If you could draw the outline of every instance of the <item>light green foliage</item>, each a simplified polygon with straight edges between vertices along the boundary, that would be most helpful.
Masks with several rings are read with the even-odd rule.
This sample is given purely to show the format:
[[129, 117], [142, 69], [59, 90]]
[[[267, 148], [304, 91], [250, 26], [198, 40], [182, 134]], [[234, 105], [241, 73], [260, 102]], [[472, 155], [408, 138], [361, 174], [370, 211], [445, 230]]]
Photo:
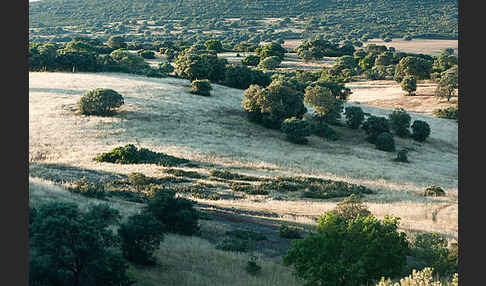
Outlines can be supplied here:
[[265, 69], [272, 70], [273, 70], [279, 67], [281, 62], [280, 58], [276, 56], [270, 56], [263, 59], [259, 62], [258, 67]]
[[212, 88], [209, 80], [205, 79], [206, 80], [193, 80], [191, 83], [192, 91], [190, 92], [203, 96], [210, 96], [210, 91]]
[[312, 106], [317, 114], [322, 117], [332, 111], [337, 109], [340, 104], [339, 100], [335, 97], [329, 88], [317, 85], [313, 87], [309, 86], [305, 89], [304, 98], [304, 103]]
[[304, 239], [292, 241], [292, 245], [283, 259], [285, 265], [293, 266], [296, 276], [304, 280], [306, 286], [330, 285], [335, 286], [352, 286], [365, 284], [384, 276], [388, 277], [400, 274], [406, 262], [406, 256], [408, 249], [408, 242], [404, 233], [399, 233], [397, 229], [398, 225], [398, 218], [385, 217], [383, 222], [371, 215], [366, 217], [358, 216], [353, 219], [347, 219], [332, 212], [327, 212], [318, 219], [318, 232], [310, 235]]
[[407, 75], [412, 75], [418, 80], [426, 79], [430, 78], [430, 74], [432, 70], [432, 64], [433, 62], [423, 58], [419, 57], [410, 56], [406, 56], [400, 60], [396, 67], [395, 72], [394, 78], [397, 82], [401, 82], [403, 78]]
[[400, 282], [393, 283], [390, 278], [385, 279], [385, 277], [382, 277], [379, 282], [376, 286], [458, 286], [458, 275], [459, 274], [455, 273], [452, 279], [452, 281], [444, 283], [444, 284], [440, 281], [434, 281], [433, 276], [434, 269], [430, 267], [427, 267], [422, 270], [413, 270], [412, 274], [399, 280]]
[[371, 213], [363, 202], [360, 195], [356, 194], [352, 194], [339, 203], [337, 205], [332, 211], [337, 214], [347, 219], [355, 219], [358, 215], [362, 217], [366, 217], [372, 214]]

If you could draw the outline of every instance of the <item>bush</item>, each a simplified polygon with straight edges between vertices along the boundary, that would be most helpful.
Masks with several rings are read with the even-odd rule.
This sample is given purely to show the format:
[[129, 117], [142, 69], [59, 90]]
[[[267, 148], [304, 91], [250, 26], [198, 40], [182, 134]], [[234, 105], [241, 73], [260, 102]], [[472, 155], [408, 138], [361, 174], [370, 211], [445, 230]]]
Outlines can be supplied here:
[[101, 199], [105, 198], [106, 194], [105, 188], [104, 185], [98, 182], [92, 182], [88, 181], [85, 177], [73, 182], [73, 186], [69, 187], [69, 190], [72, 192], [81, 194], [81, 195], [93, 198]]
[[408, 251], [408, 243], [405, 233], [398, 233], [398, 218], [385, 217], [383, 222], [371, 215], [366, 217], [359, 216], [349, 220], [332, 212], [328, 212], [318, 219], [318, 232], [310, 235], [304, 239], [292, 241], [292, 245], [283, 259], [284, 265], [293, 266], [296, 276], [304, 280], [306, 285], [362, 285], [373, 282], [382, 276], [391, 277], [401, 274], [402, 270], [406, 263], [406, 255]]
[[274, 80], [268, 87], [264, 88], [257, 85], [250, 86], [243, 94], [244, 98], [242, 102], [243, 109], [247, 111], [250, 120], [263, 125], [268, 128], [280, 129], [282, 121], [287, 118], [294, 117], [300, 118], [306, 111], [300, 92], [286, 85], [285, 82], [278, 80]]
[[130, 261], [137, 264], [148, 265], [154, 264], [156, 262], [153, 253], [158, 249], [163, 238], [163, 225], [153, 217], [151, 213], [143, 212], [129, 217], [126, 223], [120, 225], [118, 232], [121, 240], [121, 247], [125, 258]]
[[80, 112], [85, 115], [112, 115], [115, 109], [119, 107], [124, 104], [124, 100], [122, 95], [111, 89], [97, 88], [86, 93], [81, 97], [78, 103], [78, 107]]
[[260, 62], [260, 57], [253, 55], [249, 55], [242, 59], [242, 64], [246, 65], [247, 66], [257, 66]]
[[279, 236], [283, 238], [292, 239], [298, 239], [302, 238], [302, 237], [300, 233], [296, 228], [290, 227], [286, 225], [282, 224], [279, 229]]
[[188, 79], [191, 81], [198, 79], [206, 79], [209, 77], [210, 67], [206, 61], [205, 61], [201, 55], [194, 54], [188, 53], [184, 53], [179, 55], [175, 62], [176, 67], [175, 68], [175, 72], [177, 76], [184, 79]]
[[147, 59], [155, 59], [155, 53], [153, 51], [147, 50], [140, 50], [142, 51], [138, 51], [137, 54], [141, 56], [142, 58]]
[[279, 67], [281, 62], [280, 58], [276, 56], [269, 56], [271, 57], [267, 57], [261, 60], [258, 65], [261, 68], [271, 70], [275, 69]]
[[175, 197], [175, 192], [170, 190], [162, 190], [155, 193], [152, 199], [147, 204], [146, 210], [150, 212], [155, 218], [165, 226], [167, 231], [184, 235], [190, 235], [197, 234], [199, 231], [198, 217], [199, 218], [197, 210], [193, 206], [194, 202], [185, 198]]
[[255, 258], [256, 257], [252, 256], [249, 261], [248, 261], [246, 266], [245, 269], [249, 274], [254, 276], [261, 272], [261, 266], [256, 263]]
[[424, 196], [445, 196], [445, 192], [441, 187], [434, 185], [430, 185], [432, 186], [427, 187], [424, 192]]
[[369, 116], [364, 123], [363, 122], [362, 128], [368, 136], [367, 136], [366, 140], [371, 143], [375, 144], [377, 138], [379, 134], [390, 131], [389, 123], [386, 117]]
[[394, 139], [392, 134], [388, 132], [384, 132], [377, 136], [375, 143], [376, 148], [380, 150], [390, 152], [395, 151], [395, 144]]
[[408, 155], [407, 157], [408, 151], [407, 149], [401, 149], [401, 150], [397, 152], [397, 158], [396, 156], [395, 161], [400, 162], [409, 162], [408, 159]]
[[458, 120], [458, 107], [456, 106], [452, 106], [444, 109], [440, 109], [434, 110], [433, 115], [439, 118], [453, 119]]
[[412, 133], [411, 137], [415, 140], [420, 142], [424, 142], [431, 132], [429, 124], [427, 122], [419, 120], [415, 120], [412, 125], [412, 127], [411, 125]]
[[434, 269], [430, 267], [427, 267], [422, 270], [413, 269], [411, 275], [401, 279], [399, 283], [393, 283], [391, 279], [389, 278], [382, 277], [379, 282], [376, 286], [413, 286], [417, 285], [430, 286], [458, 286], [458, 275], [456, 272], [453, 276], [450, 282], [445, 282], [444, 284], [440, 281], [434, 281], [433, 276]]
[[205, 79], [203, 80], [195, 80], [191, 82], [192, 91], [190, 91], [194, 94], [202, 95], [203, 96], [210, 96], [210, 91], [212, 88], [210, 83], [209, 80]]
[[169, 63], [167, 62], [163, 62], [165, 63], [160, 63], [158, 66], [158, 71], [163, 74], [167, 74], [167, 75], [173, 72], [174, 71], [174, 67]]
[[221, 241], [217, 244], [215, 248], [221, 250], [225, 251], [242, 252], [247, 252], [249, 249], [249, 241], [247, 240], [236, 238], [226, 237]]
[[281, 125], [281, 131], [285, 133], [289, 141], [294, 143], [301, 144], [305, 144], [309, 141], [304, 137], [311, 135], [311, 126], [308, 121], [299, 119], [292, 117], [293, 118], [288, 118], [283, 121]]
[[335, 141], [339, 139], [339, 137], [338, 133], [327, 124], [324, 122], [317, 122], [312, 124], [312, 134], [321, 137], [325, 138], [332, 141]]
[[138, 192], [140, 192], [144, 187], [146, 185], [149, 183], [149, 179], [143, 174], [142, 173], [132, 172], [134, 173], [130, 173], [128, 177], [128, 182], [135, 187]]
[[437, 233], [425, 233], [423, 234], [418, 234], [413, 242], [411, 246], [411, 254], [416, 258], [424, 261], [425, 264], [433, 268], [435, 272], [442, 276], [449, 276], [458, 271], [458, 257], [457, 248], [448, 249], [448, 241], [444, 236]]
[[316, 114], [321, 118], [326, 121], [330, 123], [335, 123], [340, 118], [340, 114], [342, 110], [343, 100], [337, 98], [330, 88], [323, 86], [317, 85], [315, 86], [309, 86], [305, 88], [304, 99], [304, 103], [309, 105], [313, 107]]
[[172, 156], [162, 153], [153, 152], [148, 149], [144, 148], [137, 149], [137, 147], [132, 144], [128, 144], [128, 145], [117, 147], [112, 150], [112, 151], [100, 154], [94, 159], [98, 162], [105, 162], [123, 164], [156, 164], [164, 166], [175, 166], [183, 164], [189, 163], [189, 160]]
[[345, 197], [354, 194], [372, 193], [372, 191], [365, 187], [360, 185], [352, 184], [340, 181], [325, 180], [321, 180], [318, 182], [308, 184], [303, 194], [302, 193], [303, 197], [321, 199], [327, 199], [337, 197]]
[[258, 85], [264, 87], [268, 86], [271, 82], [270, 76], [262, 71], [260, 70], [254, 70], [246, 66], [242, 65], [234, 65], [234, 64], [226, 67], [224, 79], [224, 84], [230, 87], [241, 89], [245, 89], [249, 88], [253, 84]]
[[128, 265], [123, 258], [113, 250], [117, 245], [117, 239], [111, 228], [118, 224], [120, 217], [119, 212], [105, 205], [98, 205], [92, 206], [85, 212], [81, 212], [75, 203], [52, 202], [41, 205], [37, 209], [37, 213], [31, 224], [31, 237], [29, 243], [29, 285], [77, 285], [81, 286], [94, 285], [129, 285], [133, 284], [127, 273]]
[[371, 213], [366, 206], [362, 203], [361, 195], [357, 194], [352, 194], [342, 201], [343, 202], [338, 203], [336, 207], [332, 211], [336, 214], [350, 220], [355, 219], [358, 215], [362, 217], [366, 217], [372, 214]]
[[413, 96], [417, 88], [417, 81], [415, 77], [410, 75], [408, 75], [404, 77], [401, 82], [401, 86], [402, 90], [406, 91], [408, 96]]
[[346, 123], [349, 127], [353, 129], [357, 129], [360, 127], [364, 120], [364, 113], [361, 107], [357, 107], [351, 106], [352, 107], [347, 107], [345, 110]]
[[411, 121], [411, 117], [405, 110], [401, 108], [396, 108], [388, 117], [390, 124], [391, 129], [395, 132], [394, 133], [400, 137], [407, 137], [411, 134], [409, 130]]

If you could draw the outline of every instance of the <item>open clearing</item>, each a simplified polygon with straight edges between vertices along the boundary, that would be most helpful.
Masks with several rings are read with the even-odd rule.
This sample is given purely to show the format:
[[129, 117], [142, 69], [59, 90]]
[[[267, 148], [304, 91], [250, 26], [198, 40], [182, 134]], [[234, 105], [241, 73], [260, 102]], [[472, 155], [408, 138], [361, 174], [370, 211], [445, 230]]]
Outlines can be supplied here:
[[454, 49], [456, 56], [458, 52], [458, 40], [427, 39], [413, 39], [409, 41], [404, 40], [400, 38], [393, 38], [391, 42], [386, 42], [381, 39], [370, 39], [362, 44], [365, 46], [369, 44], [384, 45], [388, 47], [394, 47], [398, 51], [410, 53], [425, 54], [436, 56], [440, 54], [443, 49], [450, 48]]
[[[388, 214], [401, 217], [401, 229], [409, 231], [436, 231], [457, 239], [458, 145], [457, 123], [451, 120], [435, 118], [411, 112], [412, 120], [419, 119], [428, 121], [432, 131], [429, 139], [424, 144], [396, 137], [397, 149], [409, 148], [410, 164], [392, 162], [395, 154], [376, 150], [373, 145], [366, 142], [364, 133], [343, 127], [335, 127], [342, 139], [332, 142], [311, 135], [308, 146], [300, 146], [285, 141], [283, 134], [248, 122], [241, 106], [243, 91], [214, 84], [211, 97], [201, 97], [191, 94], [189, 81], [170, 77], [159, 79], [120, 73], [51, 73], [29, 72], [29, 153], [30, 171], [40, 177], [48, 177], [53, 165], [77, 168], [89, 176], [91, 171], [126, 175], [132, 172], [141, 172], [148, 176], [160, 176], [164, 168], [153, 164], [125, 165], [95, 162], [93, 158], [118, 146], [131, 144], [200, 162], [202, 167], [194, 170], [206, 174], [209, 168], [226, 168], [234, 172], [258, 176], [314, 176], [365, 185], [376, 192], [363, 198], [371, 210], [378, 218]], [[245, 199], [196, 200], [201, 203], [229, 209], [274, 213], [278, 220], [313, 225], [315, 217], [334, 207], [339, 200], [325, 200], [296, 198], [287, 200], [273, 196], [250, 196]], [[125, 104], [115, 117], [82, 116], [76, 113], [76, 103], [85, 91], [100, 87], [114, 89], [124, 96]], [[434, 184], [443, 187], [448, 196], [440, 198], [426, 198], [420, 195], [426, 187]], [[365, 112], [386, 116], [392, 110], [362, 105]], [[355, 98], [359, 96], [357, 89], [353, 89]]]

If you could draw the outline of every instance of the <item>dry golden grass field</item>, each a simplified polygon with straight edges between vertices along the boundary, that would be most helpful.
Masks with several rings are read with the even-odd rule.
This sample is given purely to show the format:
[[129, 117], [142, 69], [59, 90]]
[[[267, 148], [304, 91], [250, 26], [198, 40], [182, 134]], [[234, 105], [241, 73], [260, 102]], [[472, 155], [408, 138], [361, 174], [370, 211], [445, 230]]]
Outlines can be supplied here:
[[[29, 178], [31, 204], [52, 200], [72, 200], [84, 205], [97, 202], [68, 192], [62, 180], [76, 176], [118, 176], [138, 172], [155, 177], [166, 177], [165, 167], [152, 164], [123, 165], [97, 162], [92, 158], [115, 147], [131, 144], [198, 162], [198, 167], [185, 167], [180, 169], [207, 174], [211, 168], [224, 168], [237, 173], [263, 177], [284, 176], [312, 176], [361, 184], [373, 190], [374, 194], [365, 195], [364, 200], [371, 212], [379, 218], [389, 215], [399, 216], [401, 230], [411, 233], [427, 231], [436, 231], [457, 240], [458, 224], [458, 133], [456, 121], [427, 116], [430, 107], [406, 105], [413, 119], [427, 120], [432, 130], [427, 142], [422, 143], [395, 137], [397, 149], [408, 147], [410, 163], [398, 163], [391, 160], [397, 155], [377, 150], [364, 140], [364, 132], [341, 127], [334, 127], [342, 136], [335, 142], [312, 136], [305, 147], [287, 142], [281, 132], [267, 129], [249, 122], [241, 106], [243, 91], [214, 84], [211, 97], [201, 97], [190, 93], [189, 81], [170, 77], [160, 79], [120, 73], [69, 73], [29, 72]], [[262, 278], [256, 279], [242, 271], [249, 255], [223, 252], [214, 248], [215, 239], [226, 229], [253, 223], [273, 237], [275, 233], [275, 227], [284, 222], [312, 228], [316, 217], [333, 208], [341, 199], [318, 200], [271, 193], [267, 196], [250, 195], [242, 197], [224, 196], [219, 200], [195, 199], [201, 208], [232, 220], [201, 221], [203, 236], [191, 238], [168, 235], [157, 255], [163, 263], [156, 269], [130, 269], [145, 282], [136, 285], [172, 285], [177, 280], [179, 285], [223, 285], [236, 276], [236, 285], [298, 285], [287, 268], [281, 265], [281, 250], [273, 252], [269, 247], [258, 250], [263, 267]], [[395, 85], [389, 82], [350, 83], [353, 93], [348, 105], [359, 103], [364, 111], [383, 116], [391, 112], [392, 101], [404, 98]], [[95, 88], [112, 88], [124, 96], [125, 103], [114, 117], [83, 116], [78, 113], [76, 103], [84, 93]], [[110, 203], [126, 216], [138, 211], [142, 205], [113, 199]], [[428, 185], [440, 185], [446, 192], [446, 197], [432, 198], [421, 196]], [[284, 248], [286, 242], [270, 240], [269, 244]], [[391, 100], [385, 108], [379, 108], [378, 100]], [[418, 94], [428, 93], [426, 84], [419, 87]], [[197, 182], [219, 184], [203, 177]], [[220, 194], [231, 194], [232, 190], [220, 188]]]

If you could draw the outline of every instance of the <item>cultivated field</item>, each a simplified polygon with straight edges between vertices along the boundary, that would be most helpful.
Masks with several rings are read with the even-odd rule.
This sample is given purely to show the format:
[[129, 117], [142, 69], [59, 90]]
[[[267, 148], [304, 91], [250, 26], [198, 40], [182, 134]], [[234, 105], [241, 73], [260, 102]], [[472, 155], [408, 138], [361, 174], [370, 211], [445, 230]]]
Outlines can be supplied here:
[[[435, 118], [411, 112], [412, 120], [419, 119], [427, 121], [433, 131], [426, 143], [418, 143], [408, 139], [396, 138], [397, 149], [408, 147], [410, 164], [393, 162], [394, 154], [376, 150], [373, 145], [366, 142], [362, 131], [352, 131], [344, 127], [335, 127], [342, 137], [334, 143], [311, 135], [308, 146], [299, 146], [285, 141], [283, 134], [248, 122], [241, 106], [243, 91], [213, 84], [212, 97], [200, 97], [190, 94], [189, 81], [175, 78], [158, 79], [119, 73], [50, 73], [30, 72], [29, 77], [29, 140], [30, 176], [51, 180], [76, 173], [89, 177], [94, 174], [103, 174], [107, 176], [127, 175], [132, 172], [141, 172], [148, 176], [165, 177], [164, 167], [149, 164], [125, 165], [94, 162], [94, 157], [115, 147], [132, 143], [155, 151], [189, 159], [200, 163], [198, 168], [184, 168], [204, 174], [211, 168], [226, 168], [234, 172], [258, 176], [315, 176], [361, 184], [374, 190], [376, 194], [366, 195], [364, 199], [373, 214], [381, 218], [388, 214], [401, 217], [401, 229], [407, 231], [437, 231], [451, 238], [457, 238], [458, 223], [457, 218], [458, 158], [457, 123], [451, 120]], [[208, 209], [232, 209], [235, 213], [243, 211], [259, 213], [254, 219], [265, 219], [265, 213], [271, 213], [274, 221], [285, 221], [314, 226], [316, 216], [333, 208], [340, 199], [324, 200], [289, 197], [272, 194], [268, 196], [248, 196], [240, 199], [230, 197], [215, 201], [197, 199]], [[112, 88], [124, 96], [125, 104], [115, 117], [88, 117], [77, 114], [76, 103], [84, 92], [99, 87]], [[426, 198], [420, 195], [426, 187], [433, 184], [445, 188], [447, 196], [440, 198]], [[362, 105], [364, 111], [379, 115], [386, 115], [392, 110]], [[350, 103], [359, 97], [358, 88], [353, 88], [354, 94]]]

